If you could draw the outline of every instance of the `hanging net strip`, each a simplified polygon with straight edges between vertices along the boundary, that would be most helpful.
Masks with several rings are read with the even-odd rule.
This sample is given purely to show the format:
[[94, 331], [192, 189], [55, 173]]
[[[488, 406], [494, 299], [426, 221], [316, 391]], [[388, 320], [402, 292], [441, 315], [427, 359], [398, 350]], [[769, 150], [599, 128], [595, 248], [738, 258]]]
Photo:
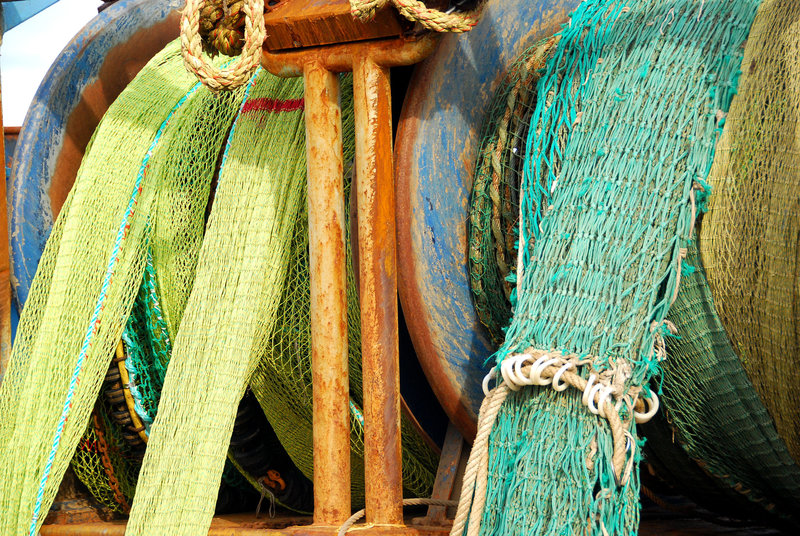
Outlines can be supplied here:
[[297, 181], [303, 117], [299, 110], [264, 114], [251, 120], [244, 112], [249, 103], [264, 98], [283, 102], [301, 97], [303, 88], [298, 81], [284, 81], [262, 72], [254, 78], [239, 119], [235, 122], [222, 163], [215, 198], [198, 262], [195, 280], [173, 348], [156, 419], [153, 424], [128, 527], [129, 534], [150, 534], [157, 530], [177, 534], [197, 534], [208, 530], [219, 484], [236, 413], [236, 407], [257, 360], [256, 340], [275, 323], [277, 295], [288, 268], [286, 251], [299, 207], [301, 184]]
[[[150, 151], [152, 155], [140, 168], [147, 169], [149, 181], [153, 183], [154, 201], [148, 224], [150, 233], [144, 275], [138, 296], [109, 371], [104, 392], [116, 409], [111, 411], [116, 426], [128, 445], [127, 455], [133, 455], [140, 463], [147, 438], [147, 430], [154, 416], [163, 379], [169, 359], [170, 339], [158, 297], [159, 291], [169, 298], [163, 311], [168, 312], [176, 325], [180, 322], [183, 306], [192, 286], [196, 261], [205, 224], [204, 220], [212, 181], [223, 145], [243, 97], [242, 91], [216, 95], [195, 87], [187, 94], [185, 103], [162, 136], [158, 137]], [[227, 480], [250, 488], [244, 480], [235, 478], [236, 470], [230, 465]], [[163, 277], [158, 290], [154, 262], [168, 275]], [[160, 106], [170, 108], [172, 103], [166, 99]], [[97, 143], [106, 144], [111, 140], [100, 139]], [[185, 76], [179, 69], [176, 76]], [[145, 405], [152, 413], [144, 411]]]
[[[735, 91], [743, 48], [758, 2], [745, 0], [702, 6], [696, 2], [655, 0], [625, 1], [585, 1], [574, 13], [537, 88], [539, 97], [529, 132], [526, 167], [521, 197], [519, 302], [498, 359], [503, 390], [520, 388], [520, 392], [497, 410], [494, 428], [472, 463], [475, 480], [466, 487], [453, 535], [494, 532], [552, 534], [579, 532], [635, 534], [638, 524], [638, 443], [634, 422], [653, 417], [659, 400], [646, 385], [665, 356], [663, 331], [670, 304], [674, 302], [697, 211], [696, 197], [712, 161], [719, 110], [725, 114]], [[548, 375], [558, 365], [563, 378], [572, 368], [587, 384], [555, 399], [552, 395], [566, 384]], [[646, 409], [636, 410], [640, 398], [646, 400]], [[580, 411], [592, 418], [575, 418]]]
[[180, 62], [164, 62], [180, 52], [172, 45], [148, 64], [105, 116], [93, 139], [114, 140], [107, 144], [94, 144], [82, 165], [66, 206], [59, 216], [43, 256], [19, 328], [8, 373], [0, 389], [0, 534], [36, 533], [86, 425], [123, 326], [120, 320], [128, 315], [142, 270], [141, 253], [147, 241], [146, 220], [153, 197], [145, 173], [139, 174], [143, 158], [169, 113], [161, 104], [165, 98], [177, 103], [195, 83], [189, 75], [167, 76]]
[[800, 397], [797, 390], [800, 374], [792, 358], [800, 354], [800, 198], [800, 163], [797, 110], [800, 98], [796, 75], [800, 72], [798, 57], [800, 2], [765, 0], [746, 46], [738, 97], [727, 116], [716, 159], [708, 180], [712, 192], [699, 246], [718, 314], [749, 377], [796, 462], [800, 463]]

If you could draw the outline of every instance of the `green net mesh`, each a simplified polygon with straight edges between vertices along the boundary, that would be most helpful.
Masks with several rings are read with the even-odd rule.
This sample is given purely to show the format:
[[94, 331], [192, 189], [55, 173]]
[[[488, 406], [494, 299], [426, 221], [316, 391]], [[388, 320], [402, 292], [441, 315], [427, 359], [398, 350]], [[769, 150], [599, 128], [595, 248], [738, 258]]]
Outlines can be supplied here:
[[[763, 509], [788, 517], [797, 515], [797, 506], [800, 502], [800, 469], [793, 460], [741, 364], [719, 319], [694, 242], [689, 248], [686, 273], [682, 279], [679, 294], [669, 313], [679, 336], [666, 338], [668, 358], [662, 365], [662, 399], [667, 421], [658, 423], [661, 430], [645, 429], [648, 450], [661, 460], [660, 474], [675, 482], [699, 503], [739, 516], [756, 515]], [[681, 447], [691, 459], [699, 461], [704, 475], [697, 477], [673, 461], [681, 454], [673, 451]], [[702, 243], [705, 231], [703, 226], [699, 235]], [[719, 484], [707, 482], [711, 475]], [[670, 425], [675, 432], [674, 439], [669, 433]]]
[[142, 161], [170, 113], [162, 102], [179, 102], [196, 83], [181, 67], [179, 45], [174, 42], [143, 69], [135, 81], [121, 94], [98, 128], [93, 139], [109, 140], [93, 144], [49, 239], [20, 322], [9, 368], [0, 390], [0, 534], [36, 533], [86, 426], [112, 354], [118, 342], [142, 276], [144, 252], [148, 239], [147, 221], [154, 191], [148, 187]]
[[148, 255], [143, 280], [138, 295], [122, 337], [125, 351], [125, 367], [130, 379], [128, 386], [135, 403], [135, 411], [148, 431], [155, 418], [161, 391], [169, 360], [172, 344], [155, 287], [155, 271], [152, 264], [152, 257]]
[[[110, 413], [114, 421], [111, 428], [122, 434], [127, 448], [116, 450], [108, 455], [114, 463], [124, 455], [135, 456], [140, 464], [148, 431], [155, 415], [171, 350], [170, 334], [166, 318], [171, 318], [176, 331], [194, 276], [194, 270], [204, 227], [210, 189], [224, 142], [243, 96], [243, 91], [215, 94], [205, 90], [195, 91], [194, 86], [150, 150], [151, 155], [147, 165], [147, 175], [156, 192], [148, 224], [149, 236], [143, 279], [123, 336], [123, 348], [117, 350], [125, 364], [119, 369], [117, 359], [112, 360], [104, 393], [113, 403]], [[110, 464], [94, 465], [107, 474], [95, 474], [93, 478], [114, 480]], [[236, 471], [231, 465], [227, 470], [227, 480], [248, 487], [243, 479], [236, 480]], [[87, 479], [91, 473], [82, 469], [76, 474], [92, 489]], [[166, 96], [160, 108], [170, 109], [176, 104]], [[165, 306], [161, 306], [161, 295], [169, 297]], [[118, 508], [129, 509], [125, 501], [118, 503]], [[157, 274], [165, 274], [159, 282], [155, 281]], [[109, 143], [103, 137], [97, 144]]]
[[518, 244], [519, 204], [519, 191], [523, 173], [525, 148], [530, 120], [536, 105], [536, 83], [549, 56], [558, 40], [554, 38], [533, 45], [515, 60], [494, 96], [486, 115], [482, 132], [482, 138], [470, 200], [469, 225], [469, 263], [470, 285], [476, 310], [481, 321], [487, 328], [495, 344], [500, 345], [505, 338], [504, 330], [511, 320], [512, 304], [516, 304], [516, 276]]
[[[758, 395], [777, 404], [777, 379], [756, 374], [757, 392], [722, 325], [695, 243], [690, 242], [679, 291], [668, 315], [680, 335], [666, 337], [667, 360], [663, 364], [659, 391], [665, 415], [645, 427], [647, 461], [664, 477], [700, 504], [735, 517], [759, 517], [768, 511], [796, 523], [800, 470], [787, 449], [795, 421], [784, 411], [781, 433]], [[793, 167], [794, 122], [785, 110], [791, 100], [787, 92], [776, 98], [775, 87], [789, 92], [787, 58], [776, 50], [776, 35], [789, 35], [800, 14], [800, 3], [765, 1], [760, 6], [744, 51], [744, 72], [726, 120], [720, 113], [719, 129], [725, 125], [708, 182], [714, 185], [709, 212], [701, 226], [700, 243], [707, 259], [717, 262], [718, 296], [726, 307], [737, 307], [737, 318], [726, 327], [747, 330], [730, 338], [747, 341], [760, 361], [779, 367], [786, 364], [785, 355], [772, 355], [764, 348], [791, 348], [796, 321], [789, 312], [776, 310], [777, 294], [781, 294], [783, 307], [793, 303], [785, 284], [798, 274], [792, 262], [798, 250], [794, 231], [797, 189], [788, 177]], [[511, 161], [514, 142], [495, 158], [491, 151], [500, 135], [504, 114], [519, 97], [514, 96], [516, 73], [532, 51], [526, 51], [512, 66], [508, 79], [498, 90], [490, 110], [474, 186], [470, 219], [471, 243], [495, 243], [487, 206], [509, 204], [518, 199], [511, 189], [499, 190], [507, 199], [498, 201], [483, 191], [493, 163]], [[490, 478], [499, 482], [513, 474], [517, 450], [511, 446], [514, 434], [496, 435], [491, 442], [492, 453], [505, 461], [494, 466]], [[490, 511], [490, 524], [503, 525], [530, 512], [512, 510]], [[478, 276], [497, 269], [500, 262], [490, 255], [477, 256], [472, 248], [470, 262], [482, 261]], [[531, 399], [518, 402], [523, 412], [536, 412], [542, 408]], [[487, 287], [485, 276], [480, 291], [494, 290], [499, 296], [499, 286]], [[764, 296], [753, 295], [750, 284], [764, 291]], [[774, 203], [752, 203], [760, 197], [768, 197]], [[507, 244], [512, 231], [502, 229]], [[704, 195], [697, 200], [701, 210], [706, 201]], [[772, 283], [774, 277], [783, 278], [784, 283]], [[760, 259], [753, 258], [754, 251], [763, 253]], [[777, 231], [783, 239], [777, 240], [771, 231]], [[741, 277], [747, 269], [750, 280]], [[759, 271], [770, 274], [762, 280]], [[478, 291], [475, 304], [480, 312]], [[511, 315], [508, 302], [504, 314]], [[515, 177], [513, 168], [506, 176]], [[474, 270], [472, 285], [477, 286]]]
[[629, 403], [649, 392], [645, 384], [659, 369], [666, 316], [679, 284], [683, 259], [696, 214], [695, 192], [710, 169], [718, 127], [716, 113], [726, 113], [736, 89], [743, 48], [758, 1], [720, 3], [648, 0], [627, 2], [586, 1], [576, 8], [537, 87], [538, 98], [528, 133], [520, 226], [521, 260], [517, 274], [518, 304], [498, 361], [546, 356], [561, 366], [577, 368], [583, 380], [598, 381], [615, 399], [628, 440], [619, 441], [604, 420], [589, 413], [585, 405], [593, 399], [573, 389], [560, 395], [549, 388], [530, 387], [508, 397], [494, 423], [488, 446], [486, 505], [480, 529], [482, 534], [563, 533], [634, 534], [638, 525], [638, 462], [640, 451]]
[[797, 111], [800, 99], [796, 75], [800, 72], [798, 23], [800, 19], [800, 2], [765, 0], [745, 51], [739, 96], [726, 119], [725, 131], [720, 139], [717, 159], [708, 180], [712, 190], [708, 213], [704, 218], [702, 240], [699, 245], [719, 316], [753, 384], [796, 462], [800, 462], [800, 397], [797, 390], [800, 373], [794, 365], [794, 357], [800, 354], [800, 221], [797, 215], [800, 204], [800, 184]]
[[102, 402], [98, 402], [85, 433], [79, 443], [71, 463], [72, 468], [76, 475], [99, 503], [118, 513], [128, 513], [135, 486], [135, 482], [141, 458], [136, 456], [131, 457], [129, 447], [116, 432], [116, 429], [108, 417], [108, 411]]
[[193, 534], [208, 530], [236, 414], [236, 407], [259, 356], [257, 341], [273, 328], [277, 315], [277, 298], [288, 270], [288, 248], [302, 200], [304, 159], [302, 109], [281, 106], [302, 98], [302, 81], [284, 81], [262, 72], [247, 86], [249, 94], [233, 127], [219, 174], [219, 180], [198, 261], [194, 284], [176, 337], [159, 404], [159, 409], [151, 432], [127, 531], [131, 534]]
[[[308, 230], [308, 216], [305, 210], [299, 215], [290, 251], [290, 269], [279, 304], [280, 318], [273, 330], [263, 342], [263, 354], [251, 380], [251, 386], [281, 441], [300, 470], [311, 479], [313, 472], [311, 353]], [[358, 293], [351, 256], [349, 211], [345, 211], [347, 238], [347, 267], [348, 339], [351, 424], [351, 479], [352, 501], [355, 507], [364, 504], [364, 426], [362, 412], [362, 390], [360, 324]], [[401, 420], [403, 476], [405, 492], [412, 497], [429, 496], [439, 459], [404, 415]], [[352, 78], [348, 76], [342, 79], [342, 116], [344, 161], [351, 164], [354, 154], [354, 123], [352, 97]], [[345, 199], [350, 195], [351, 174], [345, 171]]]

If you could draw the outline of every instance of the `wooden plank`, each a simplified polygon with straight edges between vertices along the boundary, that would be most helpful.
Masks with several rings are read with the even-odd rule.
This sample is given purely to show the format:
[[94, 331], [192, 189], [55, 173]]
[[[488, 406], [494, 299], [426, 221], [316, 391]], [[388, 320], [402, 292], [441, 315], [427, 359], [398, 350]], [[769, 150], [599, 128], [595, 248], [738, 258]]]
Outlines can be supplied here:
[[266, 40], [263, 47], [267, 50], [274, 51], [315, 46], [400, 36], [411, 24], [402, 19], [394, 8], [381, 9], [373, 19], [366, 23], [357, 20], [350, 13], [350, 0], [268, 0], [266, 4], [268, 11], [265, 15]]

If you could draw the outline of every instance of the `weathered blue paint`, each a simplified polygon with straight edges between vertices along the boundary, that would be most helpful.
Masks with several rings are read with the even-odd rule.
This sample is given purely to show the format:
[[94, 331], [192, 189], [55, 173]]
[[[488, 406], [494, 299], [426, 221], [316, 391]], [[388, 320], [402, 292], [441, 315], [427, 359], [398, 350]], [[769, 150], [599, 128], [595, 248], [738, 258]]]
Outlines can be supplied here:
[[465, 435], [471, 435], [469, 419], [474, 423], [483, 396], [480, 384], [487, 370], [483, 364], [494, 350], [484, 329], [477, 319], [469, 290], [467, 229], [468, 207], [474, 164], [484, 112], [499, 81], [514, 58], [537, 40], [555, 33], [580, 0], [490, 0], [482, 22], [468, 34], [445, 36], [434, 55], [418, 68], [407, 95], [397, 139], [398, 207], [407, 212], [399, 217], [398, 227], [401, 279], [401, 297], [412, 337], [428, 376], [444, 407]]
[[63, 145], [67, 119], [80, 102], [83, 90], [96, 79], [109, 49], [127, 41], [136, 32], [160, 22], [183, 4], [183, 0], [122, 0], [100, 13], [69, 43], [52, 65], [39, 88], [27, 113], [18, 141], [9, 189], [9, 226], [12, 269], [12, 285], [16, 302], [20, 309], [26, 300], [40, 258], [53, 223], [53, 214], [48, 193], [56, 160]]

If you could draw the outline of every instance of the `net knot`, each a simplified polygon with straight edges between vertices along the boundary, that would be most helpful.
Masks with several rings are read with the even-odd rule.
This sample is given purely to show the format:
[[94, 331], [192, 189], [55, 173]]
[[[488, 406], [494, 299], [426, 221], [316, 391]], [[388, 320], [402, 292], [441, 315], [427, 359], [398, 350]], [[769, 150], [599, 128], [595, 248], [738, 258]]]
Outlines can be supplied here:
[[208, 55], [213, 57], [220, 52], [229, 56], [236, 56], [241, 54], [244, 43], [244, 29], [245, 23], [244, 0], [206, 0], [200, 10], [200, 21], [199, 32], [202, 42], [203, 49]]

